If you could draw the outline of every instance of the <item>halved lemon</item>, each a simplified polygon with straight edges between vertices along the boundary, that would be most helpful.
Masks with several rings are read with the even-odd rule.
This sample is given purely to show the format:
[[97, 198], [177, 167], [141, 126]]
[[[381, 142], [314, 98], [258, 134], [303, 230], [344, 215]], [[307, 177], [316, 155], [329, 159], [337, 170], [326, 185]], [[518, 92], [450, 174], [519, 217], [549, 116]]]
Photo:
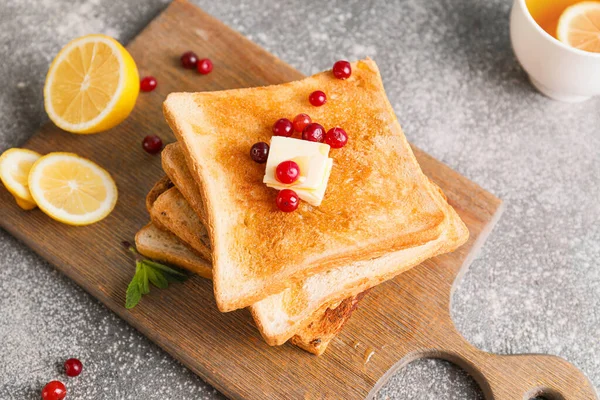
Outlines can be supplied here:
[[107, 171], [91, 161], [71, 153], [51, 153], [42, 157], [32, 166], [29, 176], [29, 187], [33, 198], [41, 210], [54, 219], [70, 225], [87, 225], [98, 221], [110, 214], [116, 203], [118, 195], [115, 183]]
[[587, 1], [572, 5], [563, 12], [559, 20], [557, 30], [557, 38], [562, 42], [572, 47], [582, 50], [591, 52], [600, 53], [600, 2], [596, 1]]
[[73, 133], [96, 133], [112, 128], [124, 120], [134, 108], [139, 91], [140, 82], [137, 67], [132, 57], [122, 45], [112, 38], [104, 35], [93, 34], [76, 39], [68, 43], [56, 56], [49, 69], [44, 88], [44, 98], [45, 110], [52, 121], [60, 128]]
[[24, 209], [29, 210], [35, 208], [35, 203], [28, 186], [28, 178], [30, 170], [33, 165], [42, 155], [34, 151], [20, 148], [13, 148], [5, 151], [0, 157], [0, 179], [9, 192], [14, 196], [19, 206]]

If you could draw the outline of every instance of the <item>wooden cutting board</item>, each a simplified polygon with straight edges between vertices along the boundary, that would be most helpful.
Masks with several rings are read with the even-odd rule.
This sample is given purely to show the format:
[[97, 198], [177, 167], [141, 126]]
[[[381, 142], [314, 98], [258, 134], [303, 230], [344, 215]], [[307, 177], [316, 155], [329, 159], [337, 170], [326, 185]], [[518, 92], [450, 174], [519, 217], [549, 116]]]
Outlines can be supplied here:
[[[74, 135], [61, 131], [51, 124], [46, 125], [24, 146], [42, 152], [71, 151], [93, 160], [106, 168], [117, 181], [120, 197], [114, 212], [105, 220], [87, 227], [70, 227], [53, 221], [38, 210], [27, 212], [20, 210], [6, 190], [0, 189], [0, 225], [25, 243], [124, 319], [227, 396], [238, 399], [360, 399], [373, 396], [391, 373], [417, 358], [434, 357], [452, 361], [471, 373], [489, 399], [526, 399], [542, 392], [547, 398], [595, 399], [594, 391], [587, 379], [569, 363], [557, 357], [540, 355], [499, 356], [476, 350], [458, 334], [450, 318], [449, 309], [453, 283], [471, 261], [502, 212], [501, 201], [475, 184], [419, 150], [414, 150], [425, 173], [442, 188], [469, 228], [471, 235], [470, 241], [456, 252], [430, 260], [395, 279], [373, 289], [338, 337], [323, 356], [317, 358], [290, 345], [270, 347], [263, 343], [246, 310], [223, 314], [216, 310], [210, 281], [195, 276], [180, 287], [152, 291], [132, 312], [124, 308], [125, 290], [134, 270], [131, 258], [120, 247], [121, 240], [132, 240], [136, 231], [148, 221], [143, 198], [161, 175], [160, 157], [146, 154], [139, 143], [146, 134], [158, 134], [168, 142], [175, 140], [162, 116], [161, 103], [168, 93], [176, 91], [206, 91], [274, 84], [302, 78], [302, 74], [192, 5], [176, 0], [127, 46], [138, 65], [141, 76], [152, 75], [158, 79], [158, 87], [153, 93], [141, 93], [132, 115], [116, 129], [97, 135]], [[203, 76], [179, 67], [179, 56], [188, 49], [213, 60], [215, 67], [211, 75]]]

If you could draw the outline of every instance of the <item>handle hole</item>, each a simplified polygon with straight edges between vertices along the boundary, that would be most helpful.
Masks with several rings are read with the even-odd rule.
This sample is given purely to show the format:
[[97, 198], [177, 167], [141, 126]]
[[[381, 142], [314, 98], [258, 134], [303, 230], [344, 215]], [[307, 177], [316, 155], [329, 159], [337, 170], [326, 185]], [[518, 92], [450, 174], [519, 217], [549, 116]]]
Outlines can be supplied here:
[[[446, 399], [452, 398], [454, 393], [462, 393], [464, 398], [484, 400], [485, 396], [477, 382], [465, 370], [453, 363], [441, 359], [431, 358], [425, 358], [413, 361], [397, 370], [391, 369], [392, 374], [382, 379], [380, 387], [376, 386], [367, 399], [371, 400], [398, 399], [412, 398], [417, 399], [429, 398]], [[404, 391], [401, 393], [394, 387], [401, 387]], [[405, 396], [409, 392], [412, 396]]]
[[524, 400], [565, 400], [564, 396], [563, 396], [554, 389], [546, 388], [537, 388], [530, 391], [524, 396]]

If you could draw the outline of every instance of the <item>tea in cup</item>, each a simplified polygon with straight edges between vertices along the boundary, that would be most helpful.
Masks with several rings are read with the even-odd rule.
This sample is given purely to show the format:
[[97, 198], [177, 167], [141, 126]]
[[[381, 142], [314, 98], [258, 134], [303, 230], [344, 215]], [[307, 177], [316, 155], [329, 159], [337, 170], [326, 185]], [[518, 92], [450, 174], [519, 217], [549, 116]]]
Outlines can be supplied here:
[[600, 1], [552, 0], [515, 0], [512, 8], [510, 20], [510, 33], [511, 41], [516, 57], [528, 75], [533, 85], [542, 93], [553, 99], [570, 102], [578, 102], [600, 94]]

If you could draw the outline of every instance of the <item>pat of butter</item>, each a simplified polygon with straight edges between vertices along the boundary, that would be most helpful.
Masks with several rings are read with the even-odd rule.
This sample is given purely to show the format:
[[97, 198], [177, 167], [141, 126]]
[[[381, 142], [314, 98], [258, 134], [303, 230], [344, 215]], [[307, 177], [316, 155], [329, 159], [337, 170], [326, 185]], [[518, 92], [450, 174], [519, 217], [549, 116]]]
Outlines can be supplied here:
[[275, 171], [278, 165], [282, 162], [291, 160], [296, 162], [299, 166], [300, 170], [300, 178], [294, 184], [285, 186], [294, 186], [294, 190], [299, 189], [317, 189], [322, 183], [326, 168], [330, 146], [326, 144], [278, 136], [272, 137], [263, 182], [268, 185], [283, 185], [275, 178]]
[[267, 186], [275, 189], [280, 190], [288, 188], [294, 190], [301, 199], [314, 206], [319, 206], [322, 202], [326, 190], [329, 177], [332, 169], [333, 163], [333, 159], [329, 158], [327, 162], [326, 169], [324, 174], [322, 178], [322, 183], [315, 189], [298, 189], [293, 185], [285, 185], [278, 182], [277, 184], [267, 184]]
[[[314, 206], [320, 205], [324, 196], [333, 163], [332, 159], [328, 157], [330, 146], [326, 144], [278, 136], [274, 136], [271, 141], [264, 178], [263, 181], [267, 186], [280, 190], [287, 188], [294, 190], [301, 199]], [[298, 165], [300, 169], [300, 178], [292, 184], [288, 185], [280, 183], [275, 176], [275, 171], [280, 162], [294, 160]]]

